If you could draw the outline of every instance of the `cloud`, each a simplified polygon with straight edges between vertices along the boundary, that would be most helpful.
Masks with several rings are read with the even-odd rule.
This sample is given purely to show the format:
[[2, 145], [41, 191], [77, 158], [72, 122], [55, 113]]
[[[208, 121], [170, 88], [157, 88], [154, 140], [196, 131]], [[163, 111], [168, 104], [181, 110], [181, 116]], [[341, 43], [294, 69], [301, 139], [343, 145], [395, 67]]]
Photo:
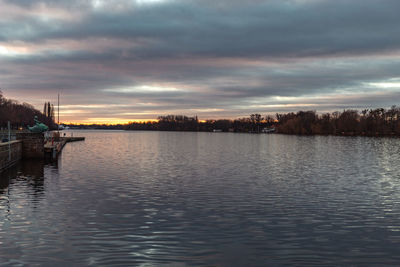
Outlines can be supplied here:
[[[203, 0], [131, 1], [125, 0], [97, 1], [4, 1], [0, 0], [0, 86], [5, 94], [39, 106], [43, 100], [38, 95], [51, 95], [62, 89], [66, 105], [113, 105], [105, 112], [100, 109], [70, 108], [82, 114], [74, 116], [83, 119], [89, 113], [98, 112], [90, 117], [100, 118], [122, 116], [136, 118], [142, 114], [147, 118], [172, 112], [191, 113], [199, 112], [207, 116], [219, 116], [232, 117], [245, 115], [245, 112], [269, 112], [307, 108], [326, 110], [334, 108], [383, 105], [388, 107], [400, 100], [396, 81], [400, 76], [400, 18], [397, 13], [400, 8], [400, 2], [395, 0], [377, 1], [371, 0], [337, 1], [319, 0], [215, 1]], [[340, 98], [325, 104], [325, 97], [339, 94], [352, 94], [352, 98]], [[300, 100], [292, 102], [281, 102], [278, 97]], [[375, 101], [365, 99], [366, 94]], [[64, 113], [72, 118], [73, 113]]]
[[[72, 2], [47, 1], [43, 2], [18, 1], [13, 4], [2, 4], [9, 8], [17, 3], [26, 8], [25, 15], [20, 14], [21, 19], [17, 21], [3, 21], [0, 25], [1, 39], [10, 41], [15, 40], [38, 42], [45, 40], [64, 39], [82, 40], [88, 38], [112, 38], [124, 40], [151, 40], [152, 44], [134, 47], [129, 51], [132, 57], [143, 58], [189, 56], [236, 57], [300, 57], [374, 53], [399, 49], [400, 39], [398, 25], [400, 21], [397, 11], [400, 7], [400, 2], [393, 0], [386, 0], [384, 4], [375, 0], [337, 1], [250, 1], [245, 4], [234, 1], [218, 1], [218, 4], [208, 1], [163, 1], [158, 5], [140, 5], [134, 1], [87, 1], [82, 3]], [[102, 9], [96, 8], [96, 3], [101, 3]], [[37, 10], [42, 10], [42, 14], [37, 15]], [[74, 15], [77, 20], [70, 20]]]

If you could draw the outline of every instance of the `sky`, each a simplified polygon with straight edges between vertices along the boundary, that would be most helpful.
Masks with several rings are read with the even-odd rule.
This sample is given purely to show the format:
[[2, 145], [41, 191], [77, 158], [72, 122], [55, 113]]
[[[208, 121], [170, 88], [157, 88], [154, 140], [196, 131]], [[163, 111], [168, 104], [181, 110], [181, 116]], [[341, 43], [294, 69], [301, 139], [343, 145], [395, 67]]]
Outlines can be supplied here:
[[160, 115], [175, 114], [196, 115], [201, 119], [236, 118], [258, 113], [263, 115], [302, 110], [315, 110], [320, 113], [338, 110], [386, 107], [400, 104], [400, 1], [396, 0], [212, 0], [68, 0], [46, 0], [42, 1], [22, 0], [0, 1], [0, 87], [5, 97], [32, 104], [41, 110], [45, 101], [57, 102], [57, 93], [61, 96], [60, 120], [64, 122], [87, 123], [124, 123], [130, 121], [155, 119]]

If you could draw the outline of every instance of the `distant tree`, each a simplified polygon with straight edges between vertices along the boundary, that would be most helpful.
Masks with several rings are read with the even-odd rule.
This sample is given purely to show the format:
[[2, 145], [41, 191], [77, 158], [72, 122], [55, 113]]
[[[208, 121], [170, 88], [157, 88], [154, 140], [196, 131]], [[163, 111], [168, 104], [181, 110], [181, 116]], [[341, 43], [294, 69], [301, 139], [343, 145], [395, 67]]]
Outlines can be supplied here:
[[250, 119], [252, 123], [252, 131], [255, 131], [260, 132], [260, 124], [262, 120], [262, 118], [261, 114], [251, 114], [250, 117]]
[[338, 131], [341, 133], [350, 133], [354, 134], [359, 132], [360, 128], [359, 127], [359, 116], [358, 111], [354, 110], [346, 110], [339, 116], [337, 125], [338, 127]]
[[54, 112], [55, 114], [54, 109], [54, 105], [49, 102], [45, 102], [44, 107], [44, 109], [43, 114], [48, 118], [54, 122], [55, 121]]

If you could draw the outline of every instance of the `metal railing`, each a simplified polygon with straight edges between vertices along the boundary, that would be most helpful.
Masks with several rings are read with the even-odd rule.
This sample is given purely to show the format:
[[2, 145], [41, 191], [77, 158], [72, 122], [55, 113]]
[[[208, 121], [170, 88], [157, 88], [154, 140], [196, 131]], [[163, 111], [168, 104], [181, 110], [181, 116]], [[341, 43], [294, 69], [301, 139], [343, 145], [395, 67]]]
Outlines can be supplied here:
[[5, 128], [1, 127], [0, 130], [0, 143], [9, 141], [13, 141], [17, 139], [16, 138], [17, 133], [24, 132], [28, 131], [21, 128], [19, 129], [12, 129], [11, 126], [10, 122], [8, 122], [8, 127]]
[[8, 132], [4, 132], [0, 131], [0, 142], [5, 142], [12, 141], [16, 140], [16, 134], [17, 133], [13, 132], [9, 134]]

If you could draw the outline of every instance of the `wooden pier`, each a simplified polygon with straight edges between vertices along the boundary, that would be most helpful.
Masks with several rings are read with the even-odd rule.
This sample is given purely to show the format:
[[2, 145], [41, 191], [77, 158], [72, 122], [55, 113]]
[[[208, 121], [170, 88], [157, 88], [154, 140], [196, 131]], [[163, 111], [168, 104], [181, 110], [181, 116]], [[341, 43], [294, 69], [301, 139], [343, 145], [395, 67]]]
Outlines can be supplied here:
[[85, 140], [85, 137], [60, 137], [58, 141], [44, 143], [44, 151], [46, 155], [48, 155], [54, 159], [58, 156], [61, 152], [66, 143], [72, 142], [83, 141]]

